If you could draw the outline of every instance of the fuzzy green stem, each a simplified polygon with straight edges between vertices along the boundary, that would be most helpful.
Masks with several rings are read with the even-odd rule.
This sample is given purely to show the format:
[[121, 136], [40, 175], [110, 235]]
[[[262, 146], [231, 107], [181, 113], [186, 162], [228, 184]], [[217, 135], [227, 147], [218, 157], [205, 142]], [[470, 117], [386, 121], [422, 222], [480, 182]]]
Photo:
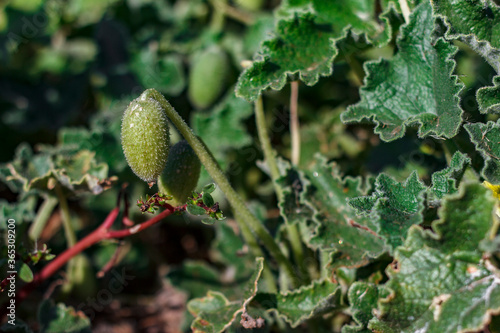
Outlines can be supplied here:
[[77, 241], [75, 232], [71, 223], [71, 217], [66, 197], [64, 194], [60, 185], [56, 183], [55, 190], [56, 194], [58, 198], [62, 217], [63, 224], [65, 232], [65, 236], [67, 241], [67, 247], [70, 248], [74, 246]]
[[331, 259], [331, 252], [322, 250], [324, 251], [320, 251], [320, 264], [321, 278], [330, 278], [330, 273], [327, 267], [327, 266]]
[[[255, 103], [255, 113], [258, 136], [264, 155], [267, 165], [268, 165], [273, 185], [279, 202], [281, 203], [283, 199], [283, 194], [276, 181], [281, 177], [275, 156], [275, 152], [272, 148], [270, 139], [268, 134], [263, 105], [262, 97], [259, 97]], [[304, 262], [304, 254], [300, 234], [296, 225], [291, 225], [285, 220], [287, 231], [292, 248], [293, 254], [300, 268]], [[303, 279], [305, 277], [304, 270], [301, 270]]]
[[[151, 99], [159, 103], [165, 111], [167, 116], [193, 149], [209, 174], [217, 184], [228, 200], [234, 211], [238, 212], [238, 216], [240, 216], [242, 221], [248, 225], [257, 235], [273, 257], [291, 278], [295, 282], [295, 273], [289, 260], [282, 253], [274, 239], [267, 230], [256, 217], [252, 214], [238, 194], [232, 187], [218, 163], [202, 141], [194, 134], [192, 130], [162, 95], [154, 89], [148, 89], [141, 95], [140, 99]], [[241, 224], [239, 219], [236, 220]]]
[[224, 24], [225, 18], [225, 13], [222, 7], [226, 5], [227, 0], [217, 0], [216, 2], [212, 2], [213, 6], [213, 11], [210, 26], [211, 31], [215, 33], [219, 33], [223, 31]]
[[31, 240], [35, 240], [39, 239], [42, 232], [46, 224], [58, 202], [58, 199], [50, 195], [47, 195], [44, 200], [38, 211], [36, 216], [29, 230], [29, 236]]

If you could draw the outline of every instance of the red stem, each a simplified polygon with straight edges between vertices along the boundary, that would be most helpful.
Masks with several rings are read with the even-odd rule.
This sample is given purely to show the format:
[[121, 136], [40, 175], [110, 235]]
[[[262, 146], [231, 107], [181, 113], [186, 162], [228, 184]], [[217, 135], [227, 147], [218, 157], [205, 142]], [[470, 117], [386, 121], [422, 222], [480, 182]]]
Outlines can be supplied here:
[[[126, 229], [118, 230], [109, 230], [119, 213], [119, 207], [114, 208], [108, 215], [101, 225], [94, 231], [81, 240], [72, 247], [68, 249], [51, 261], [39, 272], [35, 275], [33, 281], [22, 288], [16, 296], [15, 301], [17, 305], [23, 300], [39, 285], [54, 274], [72, 258], [92, 245], [105, 239], [118, 238], [123, 238], [137, 233], [157, 223], [174, 212], [174, 208], [170, 206], [170, 209], [167, 209], [145, 222]], [[5, 303], [0, 310], [0, 319], [4, 317], [7, 313], [7, 306]]]

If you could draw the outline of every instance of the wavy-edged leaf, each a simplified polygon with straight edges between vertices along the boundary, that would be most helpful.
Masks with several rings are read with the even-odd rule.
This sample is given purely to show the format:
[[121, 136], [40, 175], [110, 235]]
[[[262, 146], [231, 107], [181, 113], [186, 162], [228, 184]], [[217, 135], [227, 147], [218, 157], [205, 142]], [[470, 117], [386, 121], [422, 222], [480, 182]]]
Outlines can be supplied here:
[[374, 193], [370, 196], [359, 197], [350, 199], [349, 204], [368, 219], [376, 226], [375, 229], [379, 235], [385, 239], [388, 246], [393, 250], [398, 246], [402, 244], [406, 238], [408, 230], [412, 225], [423, 223], [424, 195], [426, 188], [423, 183], [419, 180], [417, 172], [413, 172], [404, 183], [400, 183], [385, 174], [380, 174], [376, 180]]
[[490, 0], [480, 1], [456, 0], [432, 0], [432, 4], [436, 15], [443, 18], [448, 27], [445, 37], [449, 39], [460, 39], [481, 55], [494, 67], [497, 72], [500, 72], [500, 8]]
[[27, 192], [31, 190], [52, 191], [58, 183], [68, 195], [80, 195], [86, 193], [99, 194], [106, 188], [100, 183], [107, 178], [108, 172], [108, 166], [104, 163], [97, 163], [94, 158], [95, 153], [87, 150], [82, 150], [75, 153], [66, 155], [60, 154], [43, 153], [34, 154], [31, 148], [26, 144], [22, 144], [18, 147], [14, 160], [10, 163], [5, 164], [0, 167], [0, 177], [15, 190]]
[[500, 114], [500, 76], [495, 76], [493, 79], [494, 86], [489, 86], [478, 89], [476, 95], [479, 107], [481, 113], [491, 113]]
[[192, 331], [201, 332], [221, 332], [229, 327], [236, 319], [239, 313], [246, 312], [247, 304], [253, 299], [257, 292], [258, 282], [263, 269], [264, 258], [256, 258], [256, 268], [253, 274], [244, 288], [243, 294], [240, 299], [230, 302], [222, 293], [209, 291], [205, 297], [194, 299], [189, 302], [187, 306], [188, 310], [195, 318], [191, 325]]
[[430, 135], [449, 138], [455, 136], [462, 121], [463, 110], [460, 108], [458, 95], [461, 91], [464, 85], [457, 82], [457, 76], [452, 75], [456, 63], [452, 58], [458, 49], [441, 38], [433, 45], [431, 41], [434, 22], [431, 5], [423, 2], [415, 10], [410, 17], [410, 22], [401, 28], [401, 37], [397, 40], [398, 52], [391, 60], [382, 60], [365, 63], [365, 70], [368, 74], [365, 80], [365, 85], [360, 89], [361, 98], [360, 102], [350, 107], [341, 117], [345, 123], [359, 122], [366, 118], [376, 123], [375, 132], [385, 141], [390, 141], [403, 137], [406, 131], [406, 127], [415, 124], [419, 125], [418, 136], [423, 137]]
[[482, 254], [478, 249], [478, 244], [489, 235], [493, 220], [495, 199], [490, 191], [479, 184], [462, 184], [457, 194], [445, 198], [439, 212], [440, 219], [432, 224], [434, 232], [424, 230], [418, 226], [414, 226], [410, 229], [405, 245], [397, 249], [395, 254], [396, 264], [387, 269], [389, 280], [381, 294], [384, 298], [380, 300], [377, 315], [368, 325], [371, 330], [386, 332], [419, 332], [423, 333], [460, 332], [481, 330], [488, 321], [492, 313], [497, 313], [500, 309], [500, 279], [496, 270], [492, 264], [482, 258]]
[[341, 291], [339, 285], [328, 280], [314, 281], [311, 285], [304, 286], [299, 289], [277, 295], [276, 312], [281, 316], [294, 328], [306, 320], [319, 315], [330, 312], [340, 306], [341, 302]]
[[436, 199], [440, 200], [446, 195], [455, 193], [458, 189], [458, 185], [466, 169], [470, 165], [471, 161], [470, 158], [458, 151], [454, 155], [450, 161], [450, 166], [440, 171], [432, 173], [432, 185], [428, 190], [430, 199]]
[[168, 273], [167, 278], [172, 285], [188, 293], [188, 296], [192, 298], [200, 297], [204, 296], [207, 292], [209, 290], [224, 292], [229, 292], [234, 289], [234, 286], [225, 286], [223, 282], [220, 279], [219, 273], [216, 269], [201, 261], [194, 261], [186, 260], [180, 268], [175, 269]]
[[482, 170], [482, 175], [490, 182], [494, 184], [500, 184], [500, 119], [496, 123], [491, 121], [486, 124], [482, 123], [476, 123], [463, 125], [469, 134], [473, 143], [475, 144], [477, 150], [483, 157], [485, 161], [485, 164]]
[[17, 225], [22, 224], [20, 223], [30, 222], [34, 220], [36, 214], [35, 210], [37, 205], [37, 197], [32, 195], [31, 195], [24, 199], [14, 203], [10, 203], [2, 198], [0, 201], [0, 221], [3, 221], [0, 224], [0, 230], [7, 228], [7, 221], [10, 219], [14, 219]]
[[252, 255], [248, 252], [243, 251], [245, 244], [239, 235], [235, 233], [235, 231], [231, 226], [226, 223], [217, 223], [216, 238], [212, 246], [213, 249], [211, 258], [214, 260], [219, 261], [227, 266], [226, 271], [229, 270], [234, 273], [230, 275], [236, 280], [247, 277], [251, 272], [251, 270], [253, 259]]
[[372, 331], [367, 328], [369, 322], [373, 317], [373, 310], [377, 308], [377, 304], [379, 296], [377, 287], [373, 283], [359, 282], [355, 282], [349, 289], [348, 294], [348, 298], [353, 318], [357, 325], [347, 325], [342, 328], [342, 333], [371, 333]]
[[[385, 251], [384, 242], [374, 231], [375, 225], [371, 223], [369, 218], [357, 216], [355, 210], [347, 204], [347, 199], [366, 194], [361, 188], [361, 179], [347, 177], [343, 180], [340, 176], [339, 171], [334, 164], [327, 164], [325, 158], [317, 157], [314, 165], [308, 170], [304, 172], [306, 178], [301, 182], [306, 186], [301, 201], [293, 201], [288, 203], [288, 211], [293, 210], [295, 204], [296, 218], [303, 222], [314, 221], [314, 229], [310, 238], [306, 240], [310, 247], [334, 253], [331, 265], [333, 269], [343, 266], [352, 267], [361, 266], [368, 263], [369, 259], [377, 257]], [[297, 215], [299, 211], [303, 215]]]
[[[380, 37], [380, 44], [387, 43], [391, 34], [390, 25], [386, 24], [388, 28], [384, 28], [378, 23], [375, 9], [376, 3], [372, 0], [351, 1], [331, 0], [307, 0], [299, 3], [285, 2], [275, 15], [277, 19], [274, 34], [271, 38], [262, 42], [260, 51], [255, 55], [253, 64], [241, 74], [236, 89], [237, 96], [253, 101], [259, 96], [262, 91], [268, 88], [279, 90], [283, 88], [289, 77], [297, 76], [308, 85], [314, 85], [318, 80], [320, 76], [329, 76], [332, 72], [332, 63], [338, 52], [335, 46], [336, 41], [344, 37], [350, 28], [355, 34], [366, 34], [371, 41]], [[388, 22], [385, 18], [381, 16], [381, 21]]]
[[54, 304], [52, 300], [45, 300], [40, 305], [38, 311], [38, 317], [40, 325], [40, 333], [91, 333], [90, 320], [80, 311], [75, 311], [72, 307], [68, 307], [62, 303]]

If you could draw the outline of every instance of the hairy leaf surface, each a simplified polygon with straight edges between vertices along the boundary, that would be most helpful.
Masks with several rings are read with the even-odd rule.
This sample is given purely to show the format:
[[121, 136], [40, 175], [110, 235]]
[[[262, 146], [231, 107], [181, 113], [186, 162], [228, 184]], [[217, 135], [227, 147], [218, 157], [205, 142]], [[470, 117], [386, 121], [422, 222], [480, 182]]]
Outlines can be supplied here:
[[432, 34], [434, 26], [434, 19], [430, 4], [424, 2], [415, 9], [411, 16], [409, 23], [401, 28], [401, 35], [397, 42], [398, 52], [392, 60], [383, 60], [365, 63], [365, 70], [367, 74], [364, 86], [360, 89], [361, 101], [350, 107], [342, 116], [342, 120], [348, 123], [359, 122], [365, 119], [371, 120], [376, 124], [375, 131], [385, 141], [390, 141], [403, 137], [408, 126], [415, 124], [419, 125], [419, 136], [424, 137], [430, 135], [449, 138], [455, 136], [462, 121], [462, 110], [459, 105], [458, 95], [463, 88], [463, 84], [457, 82], [457, 77], [452, 74], [456, 63], [452, 58], [458, 49], [442, 39], [438, 39], [436, 43], [432, 44]]

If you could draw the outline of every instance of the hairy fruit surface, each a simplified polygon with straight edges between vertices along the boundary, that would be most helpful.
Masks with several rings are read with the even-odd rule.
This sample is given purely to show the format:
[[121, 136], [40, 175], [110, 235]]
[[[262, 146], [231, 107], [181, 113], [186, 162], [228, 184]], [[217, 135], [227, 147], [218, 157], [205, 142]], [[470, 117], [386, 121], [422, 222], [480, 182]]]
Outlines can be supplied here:
[[131, 102], [125, 111], [122, 121], [121, 135], [122, 147], [127, 161], [132, 170], [138, 177], [147, 182], [155, 182], [165, 167], [169, 150], [169, 129], [167, 119], [165, 112], [159, 103], [144, 93], [141, 96]]
[[201, 163], [196, 154], [187, 141], [183, 140], [177, 143], [171, 148], [164, 171], [158, 181], [158, 185], [160, 192], [170, 195], [174, 198], [169, 202], [172, 206], [176, 206], [184, 204], [195, 188], [198, 182], [201, 168]]

